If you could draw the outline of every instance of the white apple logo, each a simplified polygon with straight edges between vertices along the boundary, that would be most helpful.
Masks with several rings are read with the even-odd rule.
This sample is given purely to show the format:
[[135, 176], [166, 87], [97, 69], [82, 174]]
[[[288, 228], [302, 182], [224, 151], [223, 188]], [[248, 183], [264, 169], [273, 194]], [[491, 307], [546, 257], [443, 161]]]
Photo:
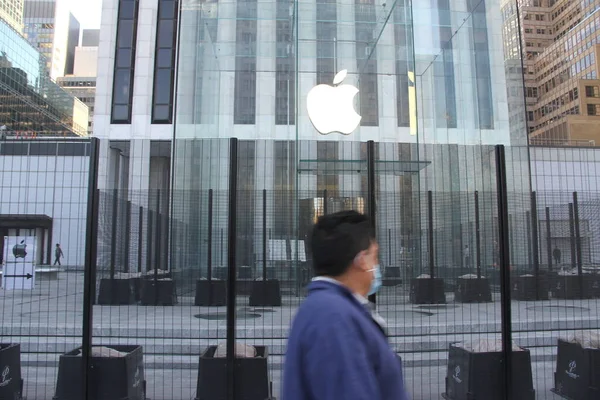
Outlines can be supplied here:
[[307, 109], [309, 118], [317, 131], [324, 135], [334, 132], [338, 132], [347, 135], [353, 132], [359, 125], [362, 117], [356, 113], [353, 103], [354, 96], [360, 91], [355, 86], [349, 85], [340, 85], [347, 76], [347, 70], [342, 70], [335, 75], [333, 82], [333, 86], [323, 84], [313, 87], [309, 92], [307, 98]]

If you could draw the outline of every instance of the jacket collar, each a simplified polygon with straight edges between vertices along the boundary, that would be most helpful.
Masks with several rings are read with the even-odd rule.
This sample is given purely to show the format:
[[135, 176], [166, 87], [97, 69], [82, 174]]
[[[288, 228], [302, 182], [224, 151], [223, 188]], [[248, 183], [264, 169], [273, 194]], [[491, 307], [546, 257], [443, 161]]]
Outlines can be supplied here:
[[387, 333], [386, 324], [384, 320], [375, 310], [374, 304], [370, 303], [367, 299], [362, 296], [353, 293], [339, 282], [332, 278], [328, 277], [315, 277], [309, 285], [308, 288], [309, 295], [314, 292], [321, 291], [335, 291], [340, 295], [347, 298], [355, 306], [359, 307], [376, 325], [381, 331], [387, 338]]
[[356, 293], [353, 293], [339, 282], [333, 278], [324, 276], [320, 276], [312, 279], [312, 282], [326, 282], [342, 287], [348, 293], [352, 294], [357, 301], [364, 306], [369, 306], [370, 304], [368, 299], [361, 295]]

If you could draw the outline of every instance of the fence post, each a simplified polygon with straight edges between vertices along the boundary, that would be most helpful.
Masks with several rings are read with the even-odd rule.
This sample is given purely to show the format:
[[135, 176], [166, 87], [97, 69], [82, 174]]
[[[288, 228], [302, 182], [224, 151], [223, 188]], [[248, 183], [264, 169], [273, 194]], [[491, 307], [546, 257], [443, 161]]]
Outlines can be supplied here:
[[[208, 246], [207, 253], [207, 278], [209, 282], [212, 282], [212, 248], [213, 214], [213, 189], [209, 189], [208, 198], [208, 239], [207, 248]], [[212, 287], [209, 283], [209, 288], [212, 294]]]
[[[367, 174], [368, 208], [368, 215], [370, 219], [372, 226], [373, 231], [373, 235], [376, 236], [376, 207], [375, 184], [375, 142], [371, 140], [367, 142]], [[372, 294], [374, 295], [369, 296], [369, 301], [375, 304], [376, 302], [376, 294]]]
[[267, 190], [263, 188], [263, 205], [262, 203], [263, 209], [262, 227], [263, 235], [262, 247], [263, 257], [263, 266], [262, 270], [263, 282], [267, 282], [267, 237], [266, 239], [267, 231]]
[[160, 189], [157, 189], [156, 192], [157, 199], [156, 200], [156, 229], [154, 239], [155, 254], [154, 273], [154, 302], [155, 306], [158, 305], [159, 291], [158, 282], [158, 270], [160, 266], [160, 256], [161, 234], [161, 223], [160, 200], [161, 195], [160, 193]]
[[526, 235], [526, 239], [525, 243], [527, 252], [527, 264], [530, 268], [533, 264], [532, 258], [531, 233], [531, 220], [532, 216], [530, 211], [526, 211], [525, 213]]
[[110, 279], [113, 280], [114, 278], [116, 266], [116, 257], [117, 235], [118, 211], [118, 189], [113, 189], [113, 194], [111, 226], [110, 257]]
[[535, 279], [535, 287], [536, 299], [540, 301], [539, 290], [539, 266], [540, 262], [539, 251], [539, 244], [538, 221], [537, 200], [537, 196], [535, 190], [531, 194], [531, 236], [533, 263], [533, 267]]
[[147, 220], [147, 224], [146, 247], [146, 272], [149, 272], [151, 270], [152, 262], [152, 250], [153, 246], [151, 240], [152, 240], [153, 224], [153, 212], [150, 206], [150, 199], [148, 199]]
[[129, 273], [130, 253], [131, 229], [131, 214], [132, 206], [131, 201], [127, 201], [126, 205], [125, 216], [126, 220], [125, 223], [125, 228], [124, 259], [123, 263], [124, 267], [124, 272]]
[[435, 262], [434, 239], [434, 234], [433, 230], [434, 226], [433, 205], [432, 191], [431, 190], [427, 192], [428, 210], [428, 236], [429, 258], [429, 273], [431, 279], [435, 278]]
[[388, 229], [388, 266], [392, 266], [392, 252], [391, 248], [392, 244], [391, 237], [391, 229]]
[[137, 240], [138, 244], [137, 251], [138, 249], [137, 258], [138, 262], [137, 268], [137, 272], [141, 273], [143, 269], [142, 268], [142, 261], [143, 247], [142, 243], [143, 233], [143, 212], [144, 214], [143, 206], [139, 206], [138, 227], [138, 238]]
[[498, 144], [495, 148], [495, 153], [497, 177], [497, 204], [498, 218], [499, 238], [501, 285], [501, 318], [503, 365], [503, 378], [505, 394], [504, 398], [508, 400], [512, 400], [512, 342], [511, 309], [510, 274], [509, 268], [510, 264], [509, 231], [508, 220], [507, 177], [505, 155], [505, 147]]
[[230, 138], [229, 183], [228, 220], [228, 269], [227, 296], [226, 355], [226, 364], [227, 368], [226, 385], [227, 400], [235, 400], [236, 385], [235, 368], [235, 353], [236, 293], [236, 259], [237, 203], [238, 157], [238, 142], [236, 138]]
[[582, 248], [581, 243], [580, 220], [579, 214], [578, 193], [573, 191], [573, 212], [574, 220], [575, 236], [576, 256], [578, 273], [581, 277], [583, 273], [582, 268]]
[[83, 399], [86, 400], [90, 397], [91, 378], [89, 373], [91, 362], [92, 328], [93, 324], [93, 306], [95, 294], [95, 280], [97, 256], [98, 219], [99, 191], [97, 190], [98, 180], [99, 140], [93, 137], [90, 141], [90, 157], [88, 187], [86, 229], [84, 282], [82, 338], [82, 381]]
[[480, 218], [479, 199], [479, 195], [478, 191], [475, 191], [475, 223], [476, 245], [476, 258], [477, 278], [481, 280], [481, 246], [480, 225]]
[[550, 207], [546, 207], [545, 209], [546, 219], [546, 240], [548, 265], [548, 269], [550, 273], [551, 272], [553, 268], [552, 267], [553, 263], [552, 256], [552, 244], [551, 235], [550, 212]]
[[574, 211], [573, 203], [569, 203], [568, 207], [569, 213], [569, 219], [570, 239], [571, 261], [571, 266], [574, 270], [576, 267], [576, 253], [575, 234]]

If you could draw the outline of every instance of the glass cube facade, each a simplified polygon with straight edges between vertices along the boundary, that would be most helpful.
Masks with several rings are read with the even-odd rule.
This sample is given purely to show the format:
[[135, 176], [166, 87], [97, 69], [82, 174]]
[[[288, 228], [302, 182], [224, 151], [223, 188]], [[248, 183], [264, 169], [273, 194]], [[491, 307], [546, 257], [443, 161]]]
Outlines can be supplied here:
[[[239, 166], [240, 202], [246, 221], [241, 229], [248, 235], [247, 264], [254, 262], [260, 246], [252, 236], [261, 229], [262, 204], [255, 193], [269, 191], [268, 207], [287, 212], [273, 212], [266, 224], [273, 240], [302, 240], [302, 205], [328, 196], [333, 200], [366, 197], [366, 141], [376, 142], [378, 234], [383, 237], [393, 233], [398, 244], [421, 231], [422, 194], [432, 190], [453, 199], [438, 213], [440, 224], [445, 217], [453, 227], [446, 234], [467, 240], [473, 201], [460, 193], [496, 190], [493, 144], [516, 147], [509, 157], [509, 190], [519, 193], [530, 191], [525, 113], [516, 2], [509, 1], [449, 1], [413, 2], [406, 0], [383, 2], [364, 0], [287, 2], [281, 1], [186, 1], [181, 2], [180, 40], [173, 169], [173, 219], [178, 221], [197, 220], [199, 225], [190, 229], [206, 229], [206, 219], [201, 217], [195, 192], [227, 191], [229, 162], [228, 137], [239, 138]], [[308, 93], [317, 85], [334, 85], [334, 77], [341, 70], [348, 70], [343, 84], [354, 85], [358, 90], [353, 106], [361, 118], [359, 126], [348, 136], [338, 133], [320, 134], [307, 112]], [[182, 253], [194, 260], [206, 251], [205, 243], [186, 229], [174, 229], [174, 239], [189, 248]], [[190, 274], [201, 274], [202, 267], [189, 260], [174, 261], [173, 268], [190, 269]], [[226, 230], [226, 209], [219, 209], [216, 229]], [[460, 262], [460, 248], [454, 256]]]

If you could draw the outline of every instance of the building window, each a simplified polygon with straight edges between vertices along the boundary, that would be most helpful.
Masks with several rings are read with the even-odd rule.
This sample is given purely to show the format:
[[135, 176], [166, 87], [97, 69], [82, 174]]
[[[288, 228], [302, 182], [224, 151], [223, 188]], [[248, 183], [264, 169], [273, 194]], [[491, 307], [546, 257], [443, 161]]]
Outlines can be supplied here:
[[600, 88], [597, 86], [586, 86], [585, 91], [586, 89], [586, 97], [592, 97], [596, 98], [600, 97]]
[[478, 112], [476, 117], [478, 129], [494, 129], [494, 121], [492, 82], [488, 36], [488, 32], [486, 18], [486, 7], [485, 3], [477, 0], [468, 0], [468, 10], [473, 13], [473, 24], [472, 35], [474, 54], [476, 81], [476, 99]]
[[375, 4], [374, 0], [355, 0], [355, 29], [356, 41], [355, 46], [357, 57], [357, 65], [360, 72], [359, 77], [360, 113], [362, 115], [361, 126], [378, 126], [379, 120], [378, 100], [377, 63], [376, 49], [374, 48], [373, 35], [373, 27], [376, 23]]
[[255, 124], [256, 116], [256, 57], [257, 35], [257, 0], [240, 0], [237, 2], [236, 41], [235, 79], [234, 100], [234, 124]]
[[153, 89], [153, 97], [151, 122], [154, 124], [172, 124], [174, 90], [175, 63], [178, 15], [178, 0], [159, 0], [158, 13], [157, 30], [155, 52], [155, 61]]
[[443, 50], [442, 55], [433, 65], [434, 75], [434, 86], [437, 93], [443, 93], [445, 96], [439, 96], [436, 102], [436, 126], [439, 128], [457, 128], [457, 122], [456, 95], [452, 39], [453, 33], [451, 28], [450, 11], [450, 0], [438, 0], [439, 18], [439, 36], [441, 45]]
[[533, 87], [527, 87], [526, 90], [526, 96], [528, 97], [537, 98], [538, 94], [538, 92], [537, 88]]
[[333, 56], [336, 52], [335, 46], [336, 46], [335, 38], [337, 37], [337, 6], [335, 0], [317, 0], [315, 20], [316, 18], [316, 26], [317, 72], [317, 84], [331, 84], [336, 73], [336, 62]]
[[587, 114], [591, 116], [596, 116], [600, 115], [600, 104], [588, 104], [587, 107]]
[[394, 10], [394, 31], [396, 47], [396, 95], [397, 117], [397, 126], [402, 127], [410, 127], [410, 100], [411, 92], [409, 88], [414, 88], [414, 76], [411, 80], [408, 74], [414, 71], [414, 65], [412, 35], [412, 23], [408, 19], [405, 8], [397, 6]]
[[135, 53], [135, 48], [137, 32], [138, 0], [121, 0], [119, 3], [115, 57], [113, 85], [112, 107], [111, 114], [111, 123], [116, 124], [127, 124], [131, 123], [132, 104], [134, 77]]
[[277, 49], [276, 60], [276, 96], [275, 113], [277, 125], [291, 125], [295, 124], [295, 59], [293, 43], [293, 25], [290, 18], [290, 8], [294, 5], [286, 0], [277, 0], [276, 42]]

